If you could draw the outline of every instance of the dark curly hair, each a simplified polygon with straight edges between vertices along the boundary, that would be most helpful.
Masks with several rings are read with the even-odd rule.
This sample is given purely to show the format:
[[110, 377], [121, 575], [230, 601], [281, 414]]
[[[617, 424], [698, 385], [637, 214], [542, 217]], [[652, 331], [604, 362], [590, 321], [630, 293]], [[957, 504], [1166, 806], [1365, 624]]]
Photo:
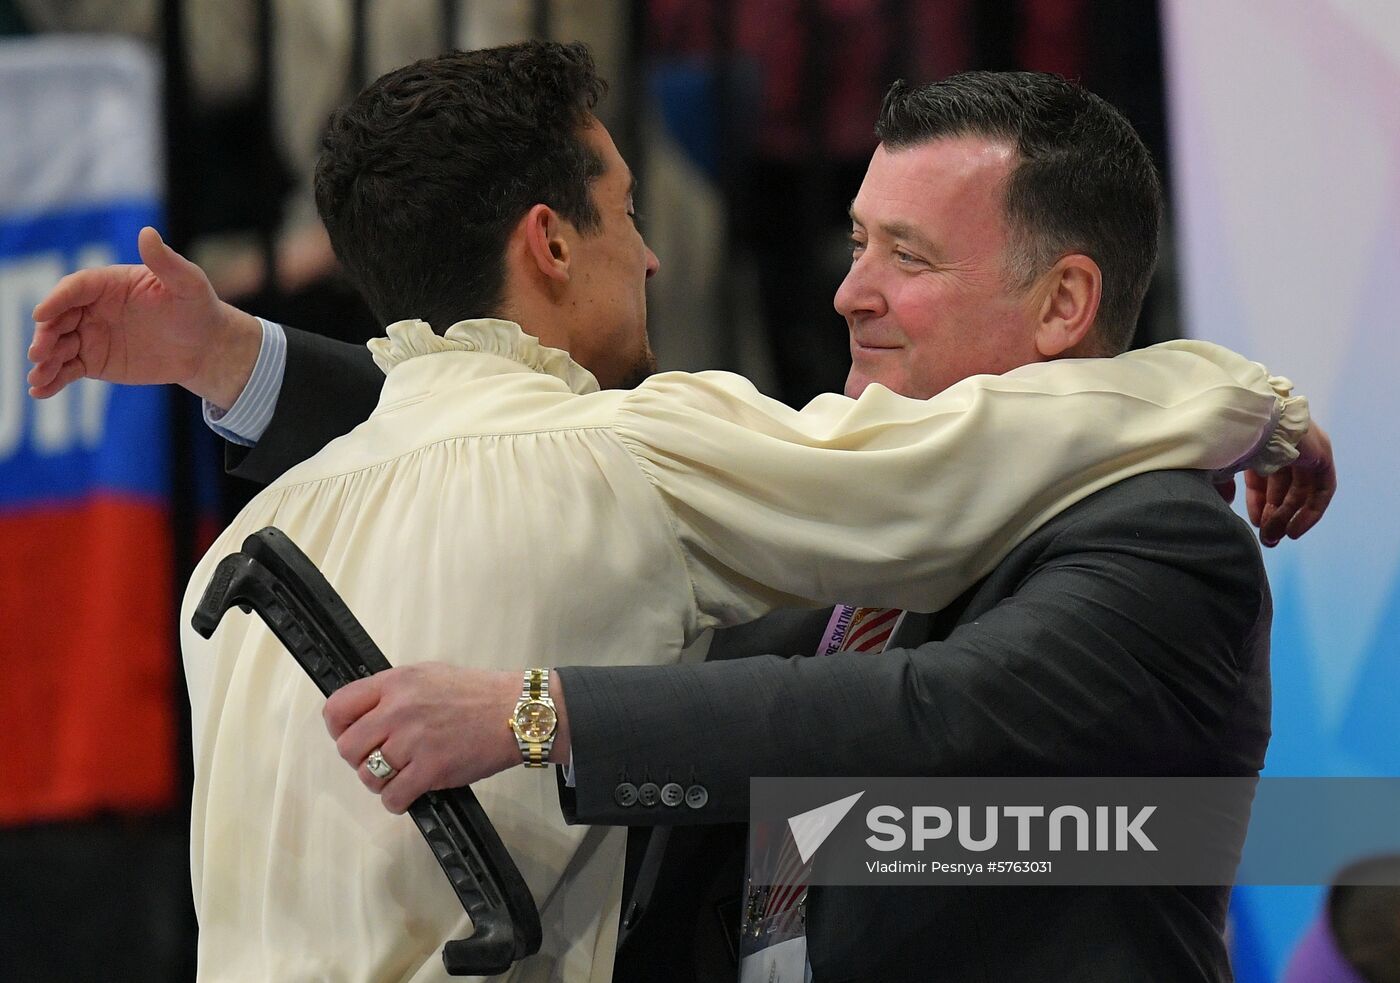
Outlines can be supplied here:
[[1020, 156], [1005, 188], [1004, 206], [1011, 234], [1008, 274], [1023, 289], [1064, 255], [1078, 251], [1096, 260], [1103, 274], [1102, 296], [1095, 328], [1098, 349], [1111, 355], [1129, 347], [1157, 259], [1158, 235], [1164, 207], [1160, 180], [1148, 150], [1125, 117], [1100, 97], [1055, 75], [1024, 72], [968, 72], [917, 88], [897, 81], [885, 97], [875, 133], [884, 144], [893, 150], [944, 137], [971, 136], [1008, 143]]
[[381, 324], [409, 317], [425, 319], [440, 332], [459, 319], [498, 314], [505, 285], [504, 248], [513, 226], [537, 203], [547, 204], [584, 233], [597, 231], [601, 220], [591, 196], [592, 182], [604, 172], [603, 160], [580, 138], [606, 88], [585, 45], [532, 41], [490, 49], [450, 53], [420, 61], [380, 77], [330, 118], [315, 173], [316, 204], [335, 251]]

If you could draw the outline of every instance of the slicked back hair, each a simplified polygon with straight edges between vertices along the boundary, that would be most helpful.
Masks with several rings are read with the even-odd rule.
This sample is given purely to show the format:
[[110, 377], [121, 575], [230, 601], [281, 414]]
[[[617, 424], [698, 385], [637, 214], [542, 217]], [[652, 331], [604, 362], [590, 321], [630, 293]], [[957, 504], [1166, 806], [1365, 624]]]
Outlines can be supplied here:
[[459, 319], [498, 314], [505, 287], [504, 247], [514, 226], [537, 203], [547, 204], [584, 234], [597, 231], [602, 222], [592, 197], [592, 184], [604, 171], [603, 159], [582, 140], [582, 131], [593, 122], [591, 111], [606, 89], [584, 44], [531, 41], [524, 43], [428, 58], [384, 75], [330, 117], [315, 175], [316, 202], [336, 254], [382, 324], [405, 318], [424, 318], [440, 333]]
[[1160, 179], [1146, 146], [1121, 113], [1098, 96], [1055, 75], [1025, 72], [968, 72], [918, 88], [896, 81], [885, 97], [875, 132], [889, 150], [908, 148], [940, 138], [975, 137], [1005, 143], [1019, 155], [1005, 189], [1004, 206], [1010, 232], [1007, 272], [1015, 288], [1024, 289], [1067, 253], [1083, 253], [1096, 261], [1103, 272], [1102, 298], [1094, 329], [1094, 346], [1104, 354], [1115, 354], [1129, 347], [1157, 259], [1158, 234], [1164, 206]]

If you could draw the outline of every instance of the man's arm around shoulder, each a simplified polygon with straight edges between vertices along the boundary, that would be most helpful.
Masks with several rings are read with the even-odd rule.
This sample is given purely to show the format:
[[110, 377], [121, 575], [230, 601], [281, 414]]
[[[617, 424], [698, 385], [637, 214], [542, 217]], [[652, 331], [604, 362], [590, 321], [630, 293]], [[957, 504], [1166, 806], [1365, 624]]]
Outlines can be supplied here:
[[226, 470], [239, 477], [265, 484], [316, 453], [323, 447], [367, 419], [375, 407], [384, 378], [366, 347], [329, 339], [303, 331], [286, 328], [286, 364], [271, 421], [250, 448], [228, 442], [225, 456]]
[[[570, 820], [593, 823], [719, 822], [746, 819], [749, 777], [807, 775], [1066, 775], [1248, 773], [1260, 767], [1268, 733], [1267, 634], [1271, 607], [1257, 549], [1246, 526], [1225, 507], [1202, 475], [1169, 472], [1132, 478], [1072, 508], [1025, 542], [972, 592], [969, 608], [946, 639], [875, 656], [851, 654], [812, 658], [764, 657], [692, 666], [563, 669], [577, 770], [574, 796], [563, 803]], [[708, 801], [699, 809], [660, 810], [619, 807], [612, 792], [622, 774], [704, 785]]]

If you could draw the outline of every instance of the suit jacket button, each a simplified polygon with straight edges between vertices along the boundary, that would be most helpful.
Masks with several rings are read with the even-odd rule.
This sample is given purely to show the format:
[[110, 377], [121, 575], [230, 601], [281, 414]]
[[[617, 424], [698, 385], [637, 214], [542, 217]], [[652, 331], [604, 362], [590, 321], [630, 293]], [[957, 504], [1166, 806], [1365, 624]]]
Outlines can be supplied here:
[[636, 786], [629, 782], [622, 782], [615, 787], [614, 794], [614, 800], [619, 807], [626, 808], [633, 806], [638, 801], [638, 790]]
[[649, 808], [655, 806], [660, 798], [660, 787], [653, 782], [647, 782], [638, 787], [638, 800], [642, 806]]
[[680, 805], [684, 799], [684, 790], [678, 783], [670, 782], [663, 786], [660, 791], [660, 795], [661, 801], [665, 806], [674, 808]]
[[707, 804], [709, 796], [708, 791], [702, 784], [693, 784], [686, 789], [685, 794], [685, 801], [688, 806], [693, 809], [701, 809]]

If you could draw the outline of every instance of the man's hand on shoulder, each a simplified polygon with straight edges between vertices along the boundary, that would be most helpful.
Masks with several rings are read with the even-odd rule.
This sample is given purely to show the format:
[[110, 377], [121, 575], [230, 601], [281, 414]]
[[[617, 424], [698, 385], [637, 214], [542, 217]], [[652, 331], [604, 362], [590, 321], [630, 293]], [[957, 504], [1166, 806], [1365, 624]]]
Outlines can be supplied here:
[[[1337, 478], [1331, 442], [1326, 433], [1314, 420], [1298, 445], [1298, 457], [1293, 463], [1268, 476], [1252, 471], [1245, 471], [1246, 505], [1250, 521], [1259, 531], [1260, 542], [1267, 547], [1274, 547], [1285, 537], [1296, 540], [1316, 525], [1326, 510], [1337, 489]], [[1234, 500], [1235, 486], [1233, 480], [1218, 486], [1227, 503]]]
[[[428, 791], [467, 785], [522, 763], [519, 747], [508, 723], [521, 690], [521, 672], [474, 669], [438, 663], [424, 663], [393, 668], [347, 685], [329, 696], [322, 716], [342, 758], [354, 769], [369, 790], [379, 795], [386, 810], [402, 815], [416, 798]], [[550, 690], [560, 720], [550, 761], [567, 762], [570, 744], [559, 673], [551, 671]], [[385, 778], [373, 773], [368, 759], [376, 749], [394, 771]]]
[[83, 377], [127, 384], [175, 383], [227, 410], [244, 388], [256, 361], [261, 341], [261, 326], [256, 318], [220, 301], [201, 269], [165, 244], [154, 229], [146, 227], [137, 240], [144, 265], [118, 265], [79, 271], [64, 277], [32, 312], [37, 327], [28, 355], [34, 364], [28, 377], [32, 397], [47, 398]]

